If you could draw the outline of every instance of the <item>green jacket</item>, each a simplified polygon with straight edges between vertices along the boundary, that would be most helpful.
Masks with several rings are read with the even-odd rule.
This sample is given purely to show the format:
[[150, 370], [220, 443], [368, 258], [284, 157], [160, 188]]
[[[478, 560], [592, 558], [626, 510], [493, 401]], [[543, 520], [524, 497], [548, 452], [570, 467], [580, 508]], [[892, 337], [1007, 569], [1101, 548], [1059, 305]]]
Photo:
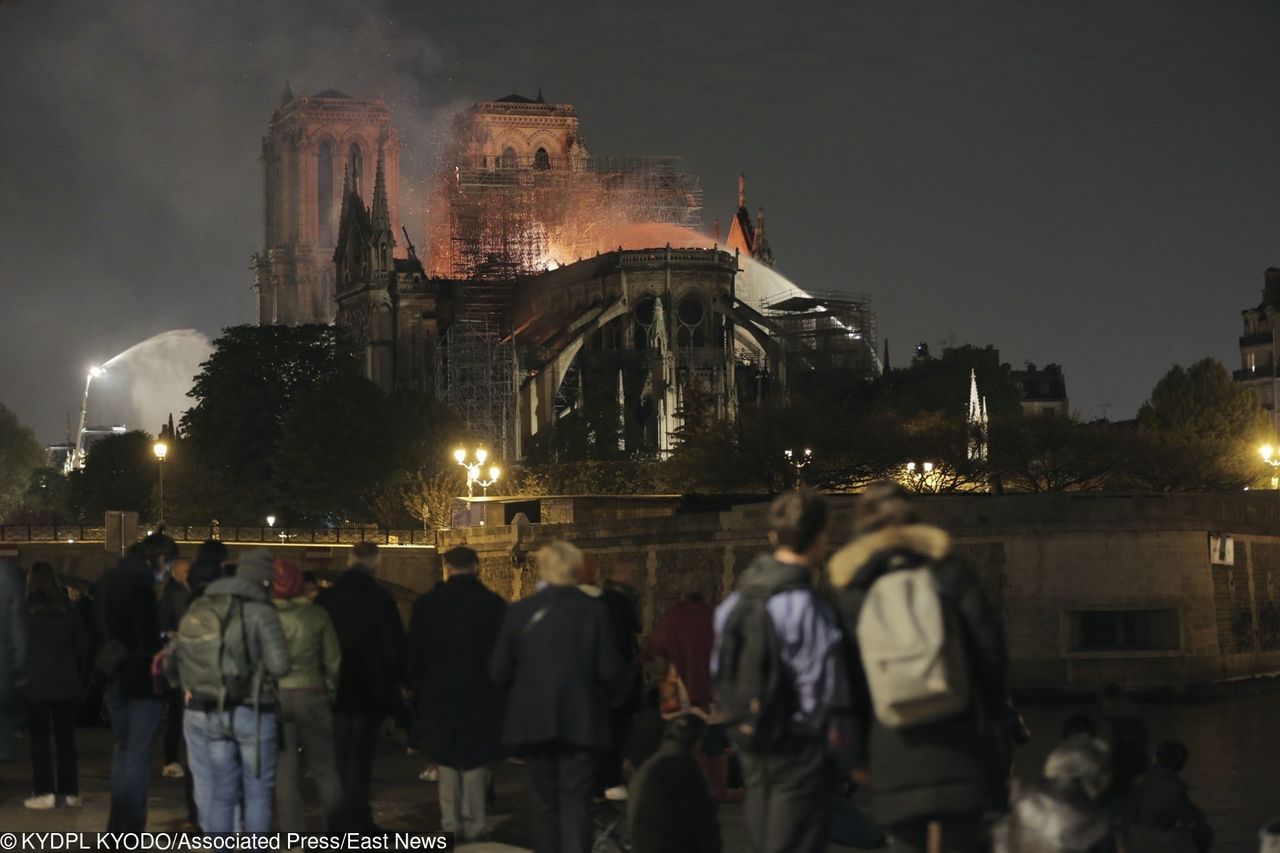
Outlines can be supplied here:
[[304, 595], [289, 600], [275, 599], [274, 603], [278, 611], [282, 630], [288, 646], [292, 667], [287, 675], [279, 679], [278, 686], [280, 690], [303, 689], [315, 690], [323, 688], [328, 691], [331, 702], [336, 696], [341, 659], [341, 653], [335, 629], [326, 610], [313, 605]]

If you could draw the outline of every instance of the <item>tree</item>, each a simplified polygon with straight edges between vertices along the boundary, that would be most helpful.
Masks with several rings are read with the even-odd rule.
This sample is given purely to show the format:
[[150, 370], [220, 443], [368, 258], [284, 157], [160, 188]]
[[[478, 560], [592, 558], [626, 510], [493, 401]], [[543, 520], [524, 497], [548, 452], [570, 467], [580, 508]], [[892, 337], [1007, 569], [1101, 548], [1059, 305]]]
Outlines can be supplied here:
[[143, 518], [152, 518], [155, 507], [155, 493], [158, 483], [157, 463], [152, 450], [152, 438], [143, 431], [131, 431], [126, 433], [107, 435], [96, 441], [88, 451], [84, 468], [70, 475], [69, 488], [77, 516], [81, 522], [100, 521], [105, 513], [110, 510], [138, 512]]
[[1216, 360], [1208, 357], [1186, 368], [1176, 365], [1155, 385], [1150, 398], [1139, 411], [1136, 428], [1141, 450], [1130, 460], [1129, 474], [1136, 482], [1160, 490], [1237, 490], [1257, 480], [1262, 472], [1257, 448], [1272, 437], [1268, 415], [1251, 392], [1234, 382], [1226, 368]]
[[991, 426], [991, 467], [1008, 489], [1036, 492], [1079, 491], [1104, 488], [1115, 471], [1120, 468], [1130, 442], [1129, 437], [1109, 424], [1082, 424], [1072, 418], [1040, 415], [1026, 415], [998, 420]]
[[61, 470], [49, 467], [40, 467], [32, 472], [22, 500], [22, 508], [10, 512], [7, 518], [16, 523], [39, 524], [57, 524], [66, 519], [72, 512], [68, 480]]
[[[279, 494], [273, 489], [277, 451], [295, 398], [333, 380], [359, 378], [362, 371], [349, 336], [339, 327], [305, 325], [301, 326], [241, 326], [227, 328], [214, 343], [215, 350], [196, 377], [190, 396], [197, 402], [181, 419], [180, 432], [187, 444], [188, 459], [182, 475], [180, 500], [196, 518], [217, 518], [224, 523], [258, 523], [267, 512], [275, 512]], [[348, 409], [353, 418], [363, 416]]]
[[21, 504], [32, 473], [37, 468], [47, 464], [47, 454], [36, 438], [31, 429], [21, 424], [14, 412], [0, 404], [0, 518], [4, 518]]

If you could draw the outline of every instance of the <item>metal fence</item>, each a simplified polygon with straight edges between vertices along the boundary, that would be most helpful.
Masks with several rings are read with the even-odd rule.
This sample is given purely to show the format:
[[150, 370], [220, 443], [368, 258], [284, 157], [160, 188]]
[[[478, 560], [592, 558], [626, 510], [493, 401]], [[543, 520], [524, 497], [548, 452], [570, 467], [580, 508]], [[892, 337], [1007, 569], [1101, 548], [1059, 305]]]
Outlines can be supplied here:
[[[276, 526], [229, 526], [165, 524], [165, 532], [179, 542], [201, 542], [212, 538], [227, 543], [310, 545], [350, 545], [365, 541], [390, 546], [436, 546], [436, 532], [432, 530], [401, 529], [395, 530], [372, 527], [332, 528], [296, 528]], [[55, 542], [71, 543], [82, 542], [106, 542], [106, 528], [102, 526], [78, 525], [0, 525], [0, 542], [26, 543]], [[156, 526], [139, 523], [138, 539], [145, 537]]]

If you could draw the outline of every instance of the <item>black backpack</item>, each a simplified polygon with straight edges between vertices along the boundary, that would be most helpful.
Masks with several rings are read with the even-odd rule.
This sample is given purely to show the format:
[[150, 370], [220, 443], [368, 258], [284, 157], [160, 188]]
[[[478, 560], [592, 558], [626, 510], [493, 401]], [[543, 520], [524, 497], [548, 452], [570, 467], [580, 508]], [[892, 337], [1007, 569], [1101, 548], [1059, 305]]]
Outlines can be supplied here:
[[743, 585], [739, 590], [739, 600], [727, 619], [721, 632], [713, 686], [714, 700], [727, 725], [728, 734], [738, 748], [747, 752], [767, 752], [779, 745], [789, 733], [789, 723], [799, 704], [795, 688], [782, 660], [780, 640], [767, 609], [767, 602], [774, 595], [787, 589], [804, 588], [808, 585], [790, 579], [786, 582], [772, 585]]

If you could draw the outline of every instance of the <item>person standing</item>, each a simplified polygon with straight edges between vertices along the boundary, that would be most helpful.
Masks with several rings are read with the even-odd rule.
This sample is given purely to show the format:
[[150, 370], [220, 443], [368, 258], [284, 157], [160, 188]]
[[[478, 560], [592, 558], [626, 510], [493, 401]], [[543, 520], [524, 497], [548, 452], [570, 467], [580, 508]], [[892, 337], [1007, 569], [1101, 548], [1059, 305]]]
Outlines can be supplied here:
[[15, 745], [17, 718], [17, 704], [27, 667], [27, 633], [21, 576], [17, 568], [6, 560], [0, 560], [0, 762], [12, 762], [15, 758]]
[[609, 613], [625, 674], [610, 698], [610, 741], [608, 749], [602, 752], [597, 787], [608, 800], [626, 800], [628, 790], [623, 777], [624, 751], [640, 706], [643, 686], [643, 676], [639, 663], [639, 637], [642, 632], [631, 567], [624, 562], [611, 571], [600, 592], [600, 599]]
[[94, 662], [94, 674], [104, 682], [103, 695], [114, 739], [111, 770], [111, 802], [107, 831], [142, 832], [146, 827], [151, 748], [160, 723], [163, 706], [153, 683], [150, 664], [162, 645], [158, 621], [158, 605], [154, 587], [177, 555], [176, 543], [160, 531], [132, 547], [116, 567], [104, 574], [97, 586], [91, 628], [97, 650]]
[[[176, 635], [179, 623], [189, 604], [192, 596], [188, 581], [192, 563], [187, 558], [179, 558], [173, 561], [170, 574], [161, 591], [159, 605], [159, 620], [161, 633], [169, 640]], [[179, 749], [182, 738], [183, 697], [180, 690], [169, 688], [165, 695], [166, 704], [163, 740], [163, 775], [168, 778], [183, 778], [186, 772], [179, 758]]]
[[369, 833], [381, 832], [374, 821], [370, 799], [373, 769], [381, 729], [385, 718], [398, 712], [402, 705], [401, 686], [404, 668], [405, 638], [401, 618], [392, 595], [376, 583], [380, 557], [376, 543], [360, 542], [352, 548], [348, 568], [333, 585], [319, 594], [315, 602], [330, 614], [339, 642], [342, 660], [334, 716], [337, 763], [345, 798], [345, 820], [349, 822], [348, 830]]
[[181, 685], [188, 697], [183, 721], [201, 829], [209, 833], [228, 833], [235, 830], [236, 807], [243, 806], [243, 829], [251, 833], [269, 832], [277, 761], [276, 719], [277, 699], [276, 680], [290, 672], [289, 654], [278, 616], [268, 597], [274, 577], [269, 551], [261, 547], [241, 554], [236, 575], [211, 582], [189, 608], [180, 625], [174, 652]]
[[828, 502], [817, 492], [803, 489], [781, 494], [769, 508], [769, 540], [774, 550], [758, 556], [743, 573], [736, 588], [715, 611], [714, 692], [732, 737], [740, 748], [746, 786], [745, 811], [749, 849], [762, 853], [822, 851], [827, 847], [837, 762], [846, 746], [848, 731], [849, 678], [841, 628], [835, 614], [813, 587], [827, 547]]
[[443, 554], [444, 581], [415, 601], [410, 621], [408, 655], [408, 683], [417, 696], [423, 749], [438, 765], [439, 799], [444, 830], [469, 843], [485, 832], [487, 787], [491, 776], [489, 766], [501, 758], [502, 692], [489, 676], [487, 667], [506, 611], [506, 602], [486, 587], [478, 576], [479, 558], [473, 549], [457, 546]]
[[1007, 749], [997, 740], [1009, 732], [1005, 725], [1007, 656], [1001, 620], [989, 606], [973, 573], [954, 552], [950, 538], [942, 529], [920, 523], [907, 492], [895, 483], [871, 485], [859, 498], [855, 512], [855, 539], [834, 555], [827, 568], [853, 652], [854, 713], [859, 754], [854, 766], [869, 771], [870, 807], [877, 824], [891, 837], [895, 851], [943, 850], [964, 853], [985, 849], [986, 818], [1007, 810], [1007, 793], [1004, 783]]
[[[72, 808], [80, 805], [75, 724], [89, 647], [88, 632], [80, 614], [74, 609], [49, 562], [36, 562], [28, 574], [26, 597], [30, 673], [25, 693], [33, 772], [33, 795], [24, 801], [25, 808], [41, 810], [53, 808], [59, 803]], [[56, 769], [50, 742], [51, 736], [56, 749]]]
[[690, 589], [681, 600], [671, 605], [663, 614], [647, 643], [647, 657], [666, 660], [678, 680], [676, 695], [680, 697], [679, 689], [683, 688], [683, 699], [687, 700], [688, 711], [702, 717], [709, 724], [701, 746], [703, 763], [714, 800], [724, 803], [741, 801], [743, 791], [730, 789], [728, 783], [728, 741], [722, 719], [712, 706], [711, 661], [715, 641], [714, 611], [697, 591]]
[[539, 549], [534, 558], [543, 585], [537, 593], [508, 607], [488, 668], [492, 679], [508, 691], [503, 733], [504, 744], [524, 757], [529, 776], [535, 853], [587, 853], [592, 843], [590, 807], [596, 767], [595, 753], [609, 746], [609, 695], [625, 674], [607, 609], [596, 599], [579, 590], [584, 554], [574, 545], [557, 540]]
[[299, 750], [306, 756], [309, 775], [316, 785], [327, 830], [334, 831], [339, 826], [342, 790], [336, 767], [333, 720], [331, 706], [337, 694], [341, 657], [337, 636], [327, 611], [314, 605], [305, 595], [302, 574], [293, 562], [279, 557], [275, 561], [272, 594], [289, 652], [291, 670], [278, 681], [279, 717], [282, 724], [283, 743], [277, 770], [276, 797], [279, 831], [300, 833], [305, 831], [299, 762]]

